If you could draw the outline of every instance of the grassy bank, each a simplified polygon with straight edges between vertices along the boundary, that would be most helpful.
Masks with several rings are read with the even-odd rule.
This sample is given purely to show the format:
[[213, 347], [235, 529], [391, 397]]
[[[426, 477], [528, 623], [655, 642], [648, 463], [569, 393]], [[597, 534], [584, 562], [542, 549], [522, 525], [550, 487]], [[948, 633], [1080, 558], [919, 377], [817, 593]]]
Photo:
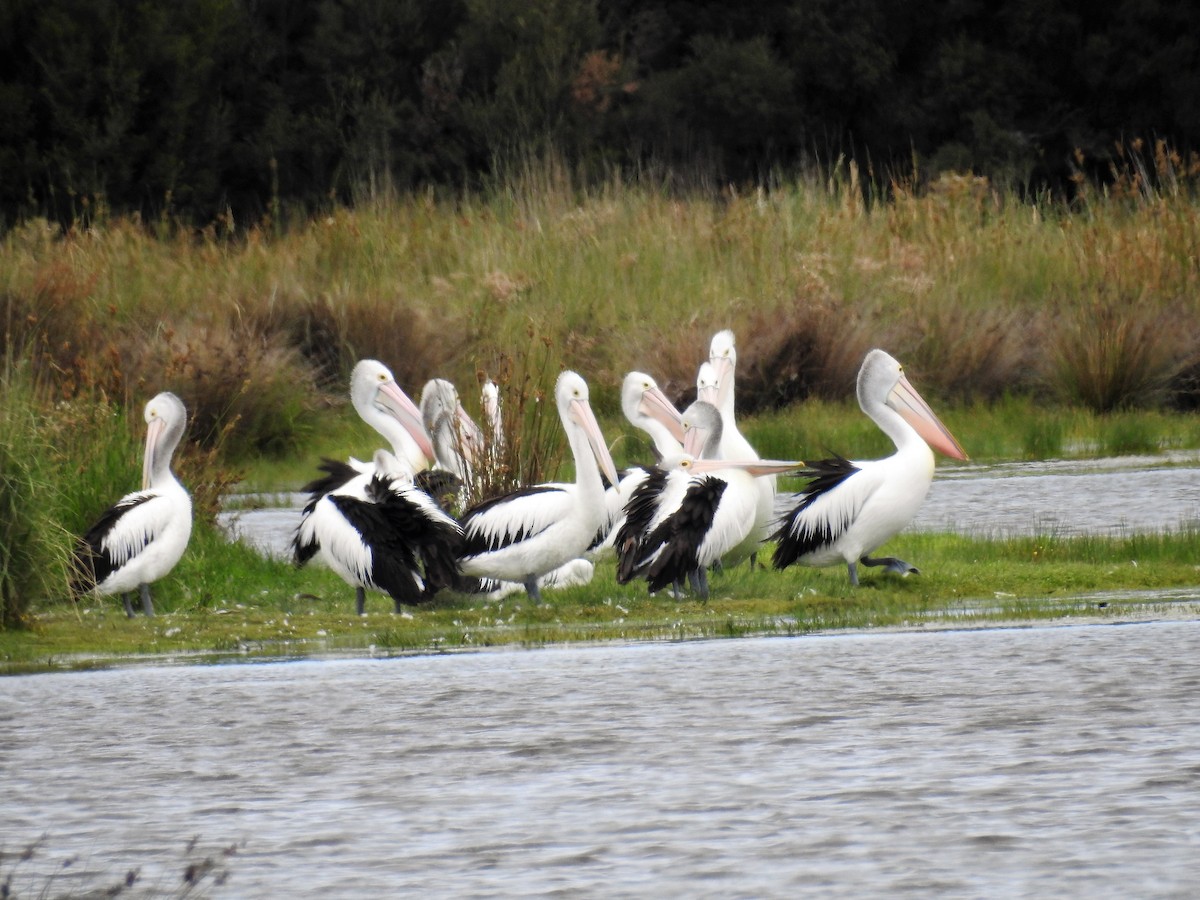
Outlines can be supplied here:
[[436, 652], [506, 646], [525, 647], [612, 640], [679, 640], [765, 634], [792, 635], [843, 629], [971, 627], [1012, 622], [1088, 620], [1125, 621], [1200, 614], [1194, 534], [1102, 538], [978, 540], [930, 533], [899, 536], [889, 548], [919, 565], [923, 574], [906, 578], [868, 574], [859, 590], [850, 589], [844, 569], [775, 571], [742, 566], [712, 577], [713, 598], [706, 604], [647, 594], [643, 585], [616, 586], [612, 564], [601, 564], [591, 585], [547, 593], [544, 605], [532, 605], [522, 593], [489, 603], [477, 597], [444, 594], [433, 606], [413, 609], [411, 618], [393, 615], [387, 598], [370, 597], [365, 618], [353, 615], [353, 592], [327, 570], [297, 571], [287, 564], [265, 560], [241, 546], [203, 542], [157, 590], [158, 618], [127, 620], [116, 600], [40, 605], [28, 631], [0, 633], [0, 673], [105, 666], [124, 661], [263, 659], [330, 654]]

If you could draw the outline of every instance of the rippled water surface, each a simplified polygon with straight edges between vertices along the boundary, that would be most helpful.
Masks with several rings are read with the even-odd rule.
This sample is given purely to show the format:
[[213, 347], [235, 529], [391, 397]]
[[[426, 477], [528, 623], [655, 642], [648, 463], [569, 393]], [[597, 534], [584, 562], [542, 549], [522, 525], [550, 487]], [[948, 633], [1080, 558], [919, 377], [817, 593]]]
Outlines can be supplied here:
[[238, 845], [218, 896], [526, 896], [553, 893], [569, 896], [1192, 896], [1200, 880], [1200, 656], [1200, 623], [1192, 622], [743, 640], [370, 660], [127, 669], [0, 680], [0, 848], [9, 852], [44, 834], [38, 855], [16, 867], [13, 888], [32, 896], [65, 857], [76, 860], [55, 885], [104, 884], [139, 866], [143, 885], [177, 885], [184, 845], [194, 834], [207, 847]]

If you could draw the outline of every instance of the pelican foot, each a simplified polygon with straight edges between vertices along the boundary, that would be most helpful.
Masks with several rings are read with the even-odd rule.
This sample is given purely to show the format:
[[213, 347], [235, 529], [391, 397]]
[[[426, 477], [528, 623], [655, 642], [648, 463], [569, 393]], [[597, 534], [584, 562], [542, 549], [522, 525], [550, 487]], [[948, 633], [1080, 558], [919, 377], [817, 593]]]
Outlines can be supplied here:
[[130, 593], [123, 593], [121, 596], [127, 617], [132, 619], [135, 615], [132, 605]]
[[526, 578], [523, 583], [526, 590], [527, 594], [532, 601], [541, 604], [541, 596], [537, 578], [534, 574]]
[[904, 577], [910, 574], [920, 574], [918, 569], [905, 561], [895, 558], [871, 558], [863, 556], [860, 560], [864, 565], [874, 567], [884, 567], [886, 570]]

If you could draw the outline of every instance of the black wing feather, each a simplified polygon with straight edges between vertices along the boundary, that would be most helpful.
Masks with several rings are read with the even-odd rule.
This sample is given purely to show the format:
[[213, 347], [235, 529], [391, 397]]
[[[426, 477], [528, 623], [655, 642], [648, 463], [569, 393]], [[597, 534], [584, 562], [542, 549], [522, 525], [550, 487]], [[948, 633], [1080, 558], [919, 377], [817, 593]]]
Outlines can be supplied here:
[[[71, 567], [71, 590], [74, 595], [79, 596], [92, 590], [116, 570], [117, 566], [111, 554], [103, 548], [103, 541], [129, 511], [154, 498], [154, 494], [141, 494], [121, 501], [106, 510], [92, 527], [77, 541]], [[143, 548], [150, 542], [148, 537], [143, 543]]]
[[713, 522], [718, 504], [727, 486], [724, 480], [711, 476], [705, 476], [695, 481], [688, 489], [678, 511], [654, 530], [647, 538], [645, 545], [647, 553], [652, 552], [660, 542], [664, 547], [647, 569], [646, 576], [650, 591], [655, 592], [684, 578], [698, 566], [698, 549]]
[[523, 529], [503, 534], [490, 533], [485, 529], [476, 529], [471, 526], [474, 519], [485, 514], [494, 507], [519, 497], [550, 493], [561, 492], [561, 488], [551, 485], [533, 485], [480, 503], [465, 512], [460, 519], [464, 533], [462, 556], [468, 557], [494, 551], [520, 542], [533, 533], [531, 529]]
[[657, 467], [651, 467], [643, 480], [635, 489], [624, 507], [625, 519], [615, 537], [614, 546], [618, 558], [617, 577], [618, 583], [624, 584], [638, 576], [638, 565], [645, 555], [641, 548], [657, 508], [656, 503], [666, 484], [669, 473]]
[[831, 458], [811, 463], [805, 468], [796, 473], [800, 477], [812, 479], [799, 495], [799, 503], [783, 518], [779, 527], [771, 539], [778, 542], [772, 558], [772, 566], [777, 569], [785, 568], [804, 556], [832, 542], [845, 527], [845, 523], [826, 523], [817, 527], [805, 526], [794, 532], [798, 519], [818, 498], [834, 489], [861, 470], [848, 460], [838, 454]]

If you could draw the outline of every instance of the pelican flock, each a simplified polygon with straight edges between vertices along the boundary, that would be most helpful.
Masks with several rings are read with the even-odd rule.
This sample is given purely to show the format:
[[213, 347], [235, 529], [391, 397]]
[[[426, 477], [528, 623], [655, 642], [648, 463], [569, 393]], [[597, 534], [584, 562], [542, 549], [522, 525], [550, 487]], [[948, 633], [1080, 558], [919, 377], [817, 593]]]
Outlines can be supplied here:
[[153, 617], [154, 611], [149, 586], [169, 573], [180, 560], [188, 544], [192, 527], [192, 506], [190, 497], [171, 470], [172, 458], [186, 428], [186, 410], [181, 400], [173, 393], [163, 392], [149, 401], [144, 410], [147, 432], [144, 452], [142, 489], [126, 495], [101, 515], [98, 520], [77, 542], [72, 568], [72, 593], [77, 596], [93, 592], [99, 595], [121, 594], [127, 616], [134, 617], [130, 594], [139, 592], [144, 614]]
[[[650, 374], [632, 370], [622, 381], [620, 397], [624, 418], [648, 438], [642, 461], [619, 473], [591, 405], [589, 385], [581, 375], [567, 370], [558, 375], [553, 399], [573, 461], [573, 481], [528, 484], [458, 512], [480, 467], [494, 466], [505, 443], [498, 385], [485, 379], [479, 400], [486, 431], [468, 415], [452, 382], [429, 379], [415, 405], [382, 362], [366, 359], [354, 366], [349, 391], [352, 407], [383, 441], [366, 460], [322, 460], [319, 477], [303, 488], [308, 495], [291, 543], [295, 564], [324, 563], [354, 589], [356, 612], [364, 614], [368, 590], [390, 596], [395, 613], [431, 600], [441, 591], [479, 594], [492, 601], [521, 590], [538, 603], [544, 590], [589, 582], [598, 564], [612, 562], [619, 585], [642, 579], [652, 594], [667, 588], [677, 597], [687, 589], [702, 600], [709, 597], [709, 571], [728, 568], [773, 543], [772, 567], [846, 565], [851, 585], [859, 584], [859, 566], [877, 567], [902, 576], [919, 571], [907, 561], [874, 553], [912, 521], [931, 487], [936, 452], [953, 459], [968, 458], [962, 447], [908, 380], [900, 363], [880, 348], [866, 354], [855, 388], [861, 409], [895, 444], [895, 453], [883, 459], [853, 462], [839, 455], [817, 461], [763, 460], [739, 429], [735, 414], [736, 346], [732, 330], [717, 331], [696, 373], [696, 401], [681, 415]], [[149, 586], [172, 570], [186, 549], [192, 524], [190, 497], [171, 471], [171, 458], [183, 435], [187, 412], [177, 396], [162, 392], [146, 405], [147, 432], [142, 489], [121, 499], [77, 542], [72, 587], [76, 594], [121, 595], [128, 616], [134, 616], [131, 593], [139, 592], [145, 614], [154, 615]], [[803, 483], [795, 494], [777, 494], [775, 479], [787, 473]]]

